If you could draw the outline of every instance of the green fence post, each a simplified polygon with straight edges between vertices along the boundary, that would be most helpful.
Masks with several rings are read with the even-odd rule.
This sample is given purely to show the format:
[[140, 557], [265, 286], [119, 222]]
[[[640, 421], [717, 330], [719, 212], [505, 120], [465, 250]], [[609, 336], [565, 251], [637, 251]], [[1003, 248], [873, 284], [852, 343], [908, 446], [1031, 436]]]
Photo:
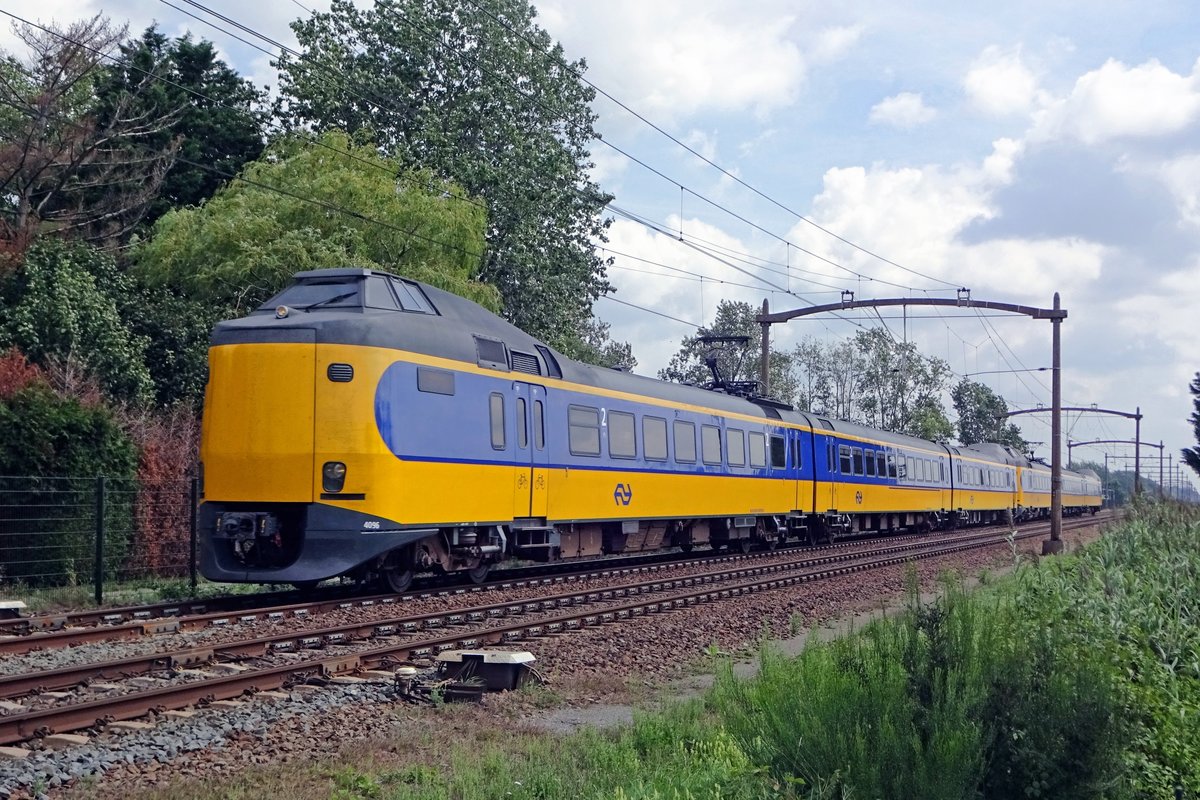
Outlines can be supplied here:
[[198, 527], [199, 478], [193, 477], [190, 482], [190, 544], [189, 569], [191, 592], [192, 596], [196, 596], [198, 579], [197, 574]]
[[106, 531], [106, 510], [105, 505], [106, 479], [102, 476], [96, 479], [96, 503], [94, 581], [95, 601], [98, 606], [103, 603], [104, 555], [104, 542]]

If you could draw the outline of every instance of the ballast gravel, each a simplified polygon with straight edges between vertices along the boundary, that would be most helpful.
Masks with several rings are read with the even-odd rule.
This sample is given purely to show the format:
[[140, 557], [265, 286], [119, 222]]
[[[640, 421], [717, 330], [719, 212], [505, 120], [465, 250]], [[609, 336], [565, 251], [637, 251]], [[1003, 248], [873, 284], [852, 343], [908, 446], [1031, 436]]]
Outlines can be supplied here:
[[[295, 690], [278, 702], [250, 700], [240, 707], [200, 710], [190, 719], [159, 719], [151, 729], [121, 734], [103, 733], [87, 744], [61, 751], [34, 751], [24, 761], [0, 762], [0, 800], [33, 797], [56, 798], [75, 794], [67, 787], [90, 775], [88, 796], [121, 798], [137, 790], [211, 774], [226, 775], [272, 760], [306, 759], [327, 751], [328, 743], [362, 738], [404, 712], [436, 726], [437, 718], [420, 709], [398, 712], [401, 696], [391, 684], [328, 685], [315, 692]], [[670, 680], [686, 672], [706, 651], [743, 652], [767, 635], [781, 639], [856, 611], [866, 610], [904, 592], [908, 567], [890, 567], [638, 618], [573, 635], [520, 642], [515, 646], [532, 651], [552, 687], [587, 717], [587, 707], [598, 701], [623, 702], [623, 683], [632, 676], [653, 681]], [[1005, 544], [917, 562], [915, 569], [921, 586], [935, 589], [938, 575], [952, 568], [967, 576], [1012, 565], [1013, 555]], [[1063, 534], [1071, 547], [1099, 535], [1093, 527]], [[1017, 543], [1024, 559], [1040, 550], [1041, 538]]]
[[0, 761], [0, 798], [21, 797], [48, 797], [47, 792], [89, 776], [98, 776], [115, 769], [132, 767], [142, 772], [153, 772], [186, 754], [205, 750], [239, 746], [254, 747], [264, 739], [272, 726], [296, 717], [316, 718], [345, 707], [395, 703], [401, 698], [392, 683], [368, 683], [329, 685], [312, 692], [290, 691], [286, 700], [267, 701], [250, 698], [237, 708], [198, 709], [194, 716], [184, 719], [164, 718], [146, 730], [102, 733], [87, 744], [59, 751], [45, 749], [34, 750], [23, 760]]

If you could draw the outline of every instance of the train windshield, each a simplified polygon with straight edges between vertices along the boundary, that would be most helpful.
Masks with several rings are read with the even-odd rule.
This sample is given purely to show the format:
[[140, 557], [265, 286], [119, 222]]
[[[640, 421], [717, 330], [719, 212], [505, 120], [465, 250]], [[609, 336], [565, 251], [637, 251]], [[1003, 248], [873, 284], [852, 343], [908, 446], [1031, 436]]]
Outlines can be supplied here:
[[339, 281], [306, 281], [291, 285], [259, 307], [259, 312], [272, 312], [281, 305], [300, 310], [328, 308], [362, 308], [361, 280]]

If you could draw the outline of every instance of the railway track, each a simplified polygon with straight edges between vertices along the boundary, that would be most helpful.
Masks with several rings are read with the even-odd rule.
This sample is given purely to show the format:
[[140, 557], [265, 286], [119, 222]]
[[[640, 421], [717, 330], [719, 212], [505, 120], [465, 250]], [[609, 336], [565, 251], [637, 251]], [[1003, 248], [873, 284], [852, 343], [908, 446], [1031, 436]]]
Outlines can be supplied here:
[[[682, 564], [731, 563], [762, 558], [781, 551], [764, 550], [742, 555], [717, 552], [689, 555], [676, 552], [614, 558], [554, 565], [558, 574], [546, 575], [540, 566], [504, 571], [483, 584], [432, 589], [416, 589], [404, 594], [358, 594], [348, 591], [331, 591], [327, 596], [298, 599], [298, 592], [290, 592], [226, 597], [232, 604], [211, 601], [159, 604], [26, 617], [16, 620], [0, 620], [0, 655], [23, 653], [103, 641], [127, 641], [160, 634], [197, 630], [212, 625], [225, 625], [260, 619], [312, 616], [336, 610], [391, 604], [432, 597], [453, 597], [492, 590], [556, 585], [582, 580], [639, 574], [677, 567]], [[808, 552], [840, 551], [866, 547], [879, 540], [894, 541], [909, 537], [892, 536], [860, 538], [814, 547], [795, 546]], [[241, 604], [242, 597], [258, 597], [259, 603]]]
[[[332, 610], [434, 596], [447, 596], [492, 589], [551, 584], [608, 575], [636, 573], [640, 569], [670, 568], [682, 563], [713, 562], [759, 557], [774, 550], [751, 553], [701, 552], [689, 555], [676, 551], [534, 565], [497, 571], [486, 582], [476, 585], [455, 584], [449, 576], [418, 580], [416, 587], [403, 595], [364, 593], [361, 585], [332, 585], [307, 593], [292, 590], [128, 606], [39, 614], [0, 620], [0, 655], [24, 653], [39, 649], [73, 646], [88, 642], [138, 639], [146, 635], [190, 630], [245, 617], [266, 614], [299, 615], [323, 613]], [[780, 548], [805, 547], [810, 551], [864, 547], [875, 541], [903, 538], [894, 533], [860, 536], [813, 548], [797, 543]], [[1004, 526], [991, 526], [974, 530], [1000, 529]], [[914, 533], [902, 537], [920, 536]]]
[[[767, 565], [740, 564], [696, 575], [665, 580], [651, 576], [611, 589], [555, 592], [521, 602], [484, 603], [436, 613], [410, 614], [319, 629], [246, 638], [217, 645], [0, 678], [0, 695], [9, 713], [0, 717], [0, 744], [19, 742], [45, 733], [77, 730], [140, 717], [155, 709], [179, 709], [320, 680], [346, 680], [348, 676], [367, 673], [377, 680], [389, 680], [386, 670], [411, 661], [428, 661], [441, 650], [515, 643], [552, 635], [564, 635], [638, 617], [872, 569], [994, 545], [1006, 541], [1008, 533], [978, 532], [932, 541], [893, 543], [867, 551], [810, 555], [810, 550], [793, 560]], [[1018, 539], [1044, 536], [1049, 525], [1041, 524], [1015, 534]], [[1066, 521], [1066, 529], [1094, 525], [1096, 519]]]

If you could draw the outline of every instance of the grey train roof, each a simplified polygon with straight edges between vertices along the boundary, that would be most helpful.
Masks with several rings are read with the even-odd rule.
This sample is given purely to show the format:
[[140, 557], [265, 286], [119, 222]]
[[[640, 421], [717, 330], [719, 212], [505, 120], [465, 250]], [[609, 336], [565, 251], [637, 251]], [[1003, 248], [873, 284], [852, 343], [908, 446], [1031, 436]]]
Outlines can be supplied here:
[[[812, 413], [766, 408], [740, 397], [587, 364], [569, 359], [477, 303], [428, 284], [403, 278], [390, 273], [362, 268], [342, 268], [298, 272], [290, 286], [307, 281], [356, 281], [374, 274], [418, 284], [438, 313], [430, 314], [360, 307], [326, 307], [315, 315], [299, 310], [281, 319], [275, 316], [270, 301], [248, 316], [216, 324], [210, 341], [214, 345], [248, 342], [315, 342], [360, 345], [406, 350], [467, 363], [477, 363], [476, 334], [504, 341], [510, 349], [537, 356], [546, 375], [550, 371], [540, 347], [550, 352], [565, 380], [573, 383], [745, 415], [784, 421], [915, 449], [941, 448], [937, 443]], [[952, 452], [977, 455], [987, 460], [1029, 466], [1028, 460], [999, 445], [984, 444], [949, 448]]]

